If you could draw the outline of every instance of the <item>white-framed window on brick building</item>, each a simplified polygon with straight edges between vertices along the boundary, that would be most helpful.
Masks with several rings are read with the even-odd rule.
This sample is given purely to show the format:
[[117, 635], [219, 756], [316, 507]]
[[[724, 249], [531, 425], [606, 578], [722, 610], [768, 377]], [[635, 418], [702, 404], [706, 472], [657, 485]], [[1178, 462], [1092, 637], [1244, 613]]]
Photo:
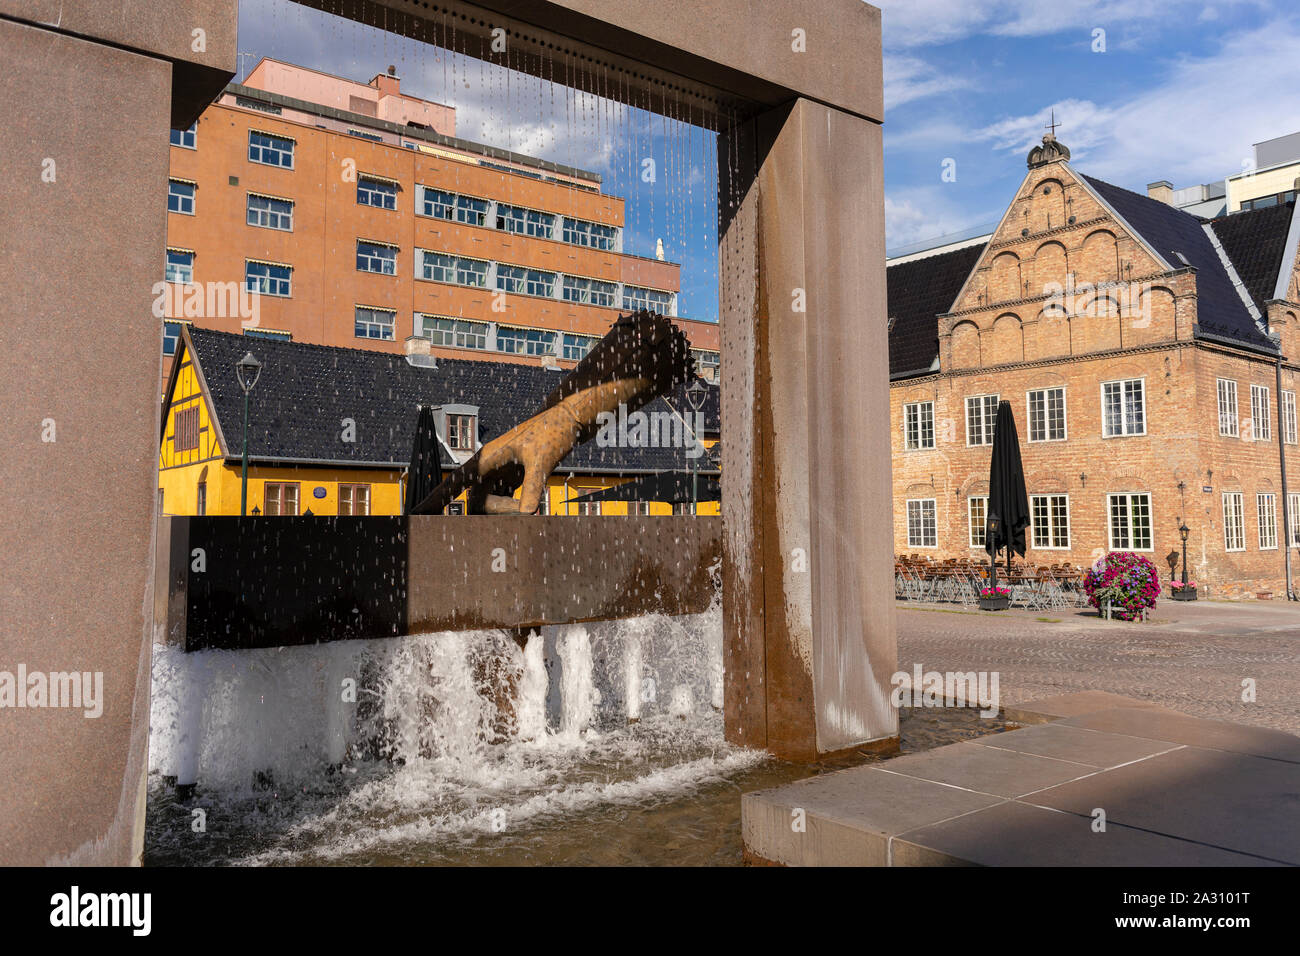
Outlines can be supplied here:
[[1276, 550], [1278, 546], [1276, 499], [1274, 493], [1257, 493], [1258, 540], [1260, 550]]
[[908, 546], [916, 548], [932, 548], [937, 546], [936, 499], [928, 498], [926, 499], [910, 499], [906, 501], [908, 529]]
[[1298, 444], [1296, 392], [1283, 390], [1281, 394], [1283, 441], [1288, 444]]
[[1292, 547], [1300, 548], [1300, 493], [1290, 493], [1287, 500], [1288, 514], [1288, 520], [1291, 539], [1290, 543]]
[[1145, 416], [1144, 379], [1132, 379], [1101, 383], [1102, 402], [1103, 438], [1146, 434]]
[[995, 394], [991, 395], [972, 396], [966, 398], [966, 441], [968, 446], [992, 445], [994, 429], [1000, 396]]
[[1066, 420], [1065, 387], [1054, 387], [1028, 391], [1027, 399], [1028, 441], [1033, 442], [1062, 441], [1067, 438]]
[[1033, 549], [1043, 549], [1069, 550], [1070, 545], [1069, 516], [1069, 505], [1068, 496], [1063, 494], [1051, 494], [1047, 495], [1031, 495], [1030, 500], [1030, 507]]
[[973, 496], [968, 498], [968, 523], [969, 541], [971, 549], [984, 548], [986, 543], [987, 496]]
[[1251, 385], [1251, 407], [1252, 437], [1258, 441], [1271, 441], [1271, 410], [1270, 391], [1267, 386]]
[[1223, 492], [1222, 497], [1225, 549], [1230, 552], [1245, 551], [1245, 535], [1243, 495], [1239, 492]]
[[904, 430], [906, 450], [935, 449], [934, 413], [934, 405], [932, 401], [910, 403], [904, 404]]
[[1108, 495], [1109, 535], [1110, 550], [1143, 551], [1153, 551], [1151, 523], [1151, 499], [1149, 493], [1121, 493]]
[[1223, 436], [1238, 437], [1238, 417], [1237, 384], [1234, 380], [1216, 379], [1217, 390], [1219, 425], [1219, 434]]

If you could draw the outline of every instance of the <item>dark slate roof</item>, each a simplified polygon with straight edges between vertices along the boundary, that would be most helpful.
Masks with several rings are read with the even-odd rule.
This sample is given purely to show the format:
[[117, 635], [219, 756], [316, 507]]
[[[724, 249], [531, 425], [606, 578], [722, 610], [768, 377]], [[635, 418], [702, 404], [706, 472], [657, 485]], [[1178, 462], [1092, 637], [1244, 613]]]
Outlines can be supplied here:
[[986, 246], [980, 244], [887, 267], [888, 316], [895, 320], [889, 335], [889, 358], [891, 379], [927, 373], [938, 354], [938, 315], [949, 312], [961, 288]]
[[1267, 301], [1273, 299], [1295, 204], [1290, 202], [1265, 208], [1231, 214], [1212, 220], [1212, 226], [1256, 306], [1263, 312]]
[[[190, 326], [186, 329], [231, 455], [240, 454], [243, 394], [235, 375], [236, 362], [249, 350], [265, 365], [250, 397], [249, 457], [262, 460], [335, 462], [404, 467], [409, 463], [418, 404], [465, 404], [479, 406], [479, 437], [484, 444], [540, 411], [544, 400], [563, 375], [538, 366], [475, 360], [438, 359], [436, 369], [414, 367], [399, 354], [251, 337]], [[556, 471], [582, 473], [647, 473], [689, 469], [691, 462], [681, 448], [602, 448], [593, 440], [573, 450]], [[718, 387], [711, 385], [704, 407], [706, 435], [718, 428]], [[342, 442], [343, 419], [356, 421], [356, 442]], [[690, 409], [681, 390], [667, 397], [682, 409]], [[670, 410], [662, 397], [644, 408], [646, 412]], [[711, 470], [705, 458], [699, 458], [701, 472]]]
[[1228, 339], [1250, 348], [1271, 352], [1275, 351], [1272, 342], [1257, 326], [1203, 227], [1205, 221], [1165, 203], [1087, 176], [1083, 176], [1089, 185], [1158, 253], [1175, 269], [1183, 267], [1176, 253], [1181, 253], [1197, 273], [1197, 333]]

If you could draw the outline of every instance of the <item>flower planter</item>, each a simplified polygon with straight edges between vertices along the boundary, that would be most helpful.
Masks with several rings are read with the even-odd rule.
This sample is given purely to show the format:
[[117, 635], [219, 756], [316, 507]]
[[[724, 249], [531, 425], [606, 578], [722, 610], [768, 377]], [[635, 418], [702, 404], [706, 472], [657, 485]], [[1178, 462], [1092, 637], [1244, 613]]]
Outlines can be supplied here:
[[1004, 610], [1009, 608], [1010, 602], [1009, 596], [996, 596], [994, 597], [981, 597], [979, 600], [979, 606], [981, 610]]
[[1197, 601], [1197, 591], [1193, 588], [1183, 588], [1171, 591], [1169, 598], [1174, 601]]

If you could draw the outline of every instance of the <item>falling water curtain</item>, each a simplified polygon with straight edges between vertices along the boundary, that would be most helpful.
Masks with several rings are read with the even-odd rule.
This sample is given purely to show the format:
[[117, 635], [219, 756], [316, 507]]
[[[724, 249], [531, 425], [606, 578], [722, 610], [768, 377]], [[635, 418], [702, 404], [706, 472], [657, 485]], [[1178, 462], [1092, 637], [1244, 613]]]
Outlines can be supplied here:
[[996, 582], [996, 555], [1003, 546], [1008, 549], [1007, 564], [1009, 574], [1012, 549], [1023, 558], [1026, 550], [1026, 530], [1030, 521], [1029, 511], [1017, 430], [1010, 402], [1000, 401], [996, 419], [990, 468], [985, 550], [990, 556], [990, 588]]

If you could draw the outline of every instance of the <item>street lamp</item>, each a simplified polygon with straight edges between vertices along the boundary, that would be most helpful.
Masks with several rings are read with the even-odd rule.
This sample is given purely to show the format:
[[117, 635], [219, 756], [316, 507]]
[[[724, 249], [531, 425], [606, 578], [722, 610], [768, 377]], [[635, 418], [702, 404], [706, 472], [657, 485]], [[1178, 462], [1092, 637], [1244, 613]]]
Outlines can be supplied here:
[[[695, 427], [698, 423], [698, 414], [707, 396], [707, 389], [699, 378], [695, 378], [687, 388], [685, 393], [688, 402], [696, 415], [692, 423], [692, 432], [695, 443], [700, 446], [700, 455], [704, 450]], [[691, 458], [693, 515], [698, 512], [698, 455]]]
[[1187, 574], [1186, 557], [1187, 541], [1190, 530], [1183, 521], [1178, 528], [1179, 535], [1182, 543], [1182, 564], [1181, 583], [1185, 589], [1188, 582]]
[[248, 450], [249, 394], [260, 376], [263, 364], [255, 358], [250, 350], [237, 364], [236, 369], [237, 379], [244, 394], [243, 444], [241, 484], [241, 516], [246, 515]]

